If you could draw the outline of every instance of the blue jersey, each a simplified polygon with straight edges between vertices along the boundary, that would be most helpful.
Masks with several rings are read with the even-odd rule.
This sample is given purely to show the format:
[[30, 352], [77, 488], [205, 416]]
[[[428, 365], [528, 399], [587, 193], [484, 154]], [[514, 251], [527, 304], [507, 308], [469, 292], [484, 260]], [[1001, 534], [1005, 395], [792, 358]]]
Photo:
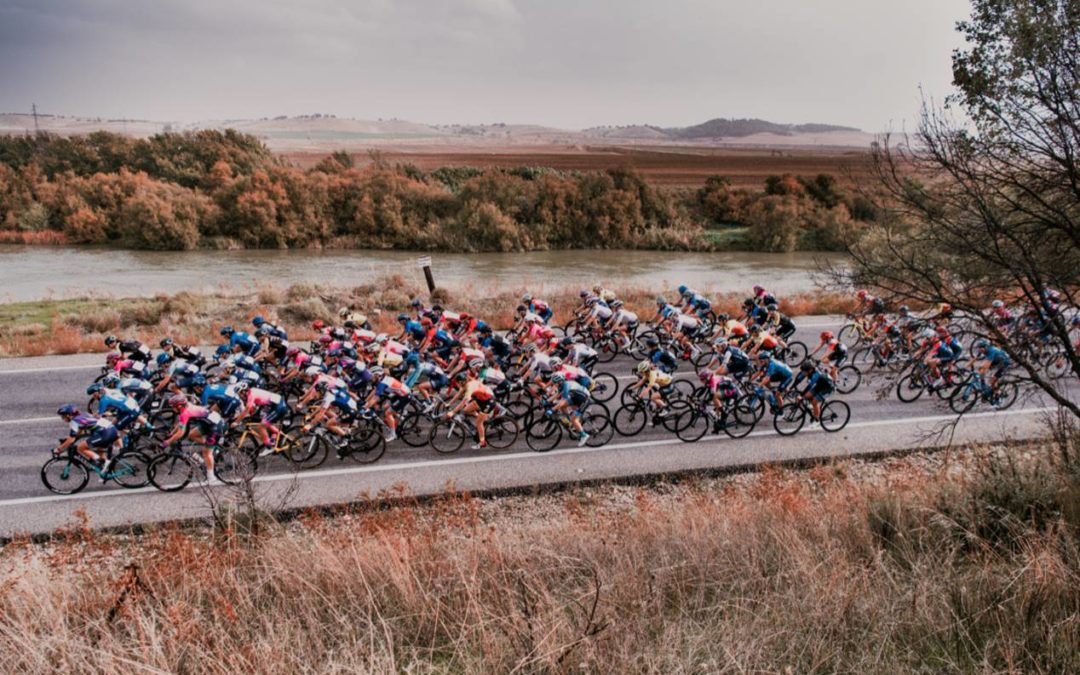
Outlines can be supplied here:
[[121, 391], [116, 389], [104, 389], [101, 397], [98, 402], [98, 409], [99, 413], [103, 414], [107, 412], [114, 411], [118, 416], [137, 415], [141, 413], [141, 409], [138, 403], [132, 398]]
[[202, 406], [208, 406], [212, 404], [217, 404], [222, 408], [240, 405], [241, 401], [234, 387], [230, 385], [221, 383], [216, 383], [205, 386], [200, 398]]
[[787, 365], [776, 359], [770, 359], [765, 372], [768, 378], [773, 381], [783, 381], [790, 380], [793, 376], [792, 370]]
[[229, 345], [229, 349], [235, 349], [238, 345], [246, 353], [250, 355], [257, 351], [259, 347], [259, 342], [246, 332], [241, 331], [237, 331], [230, 336]]
[[1011, 364], [1011, 359], [1005, 351], [995, 346], [989, 346], [986, 350], [984, 360], [988, 361], [995, 366], [1007, 366]]
[[424, 328], [421, 323], [415, 320], [410, 320], [404, 323], [404, 331], [410, 335], [415, 341], [423, 341], [427, 332]]

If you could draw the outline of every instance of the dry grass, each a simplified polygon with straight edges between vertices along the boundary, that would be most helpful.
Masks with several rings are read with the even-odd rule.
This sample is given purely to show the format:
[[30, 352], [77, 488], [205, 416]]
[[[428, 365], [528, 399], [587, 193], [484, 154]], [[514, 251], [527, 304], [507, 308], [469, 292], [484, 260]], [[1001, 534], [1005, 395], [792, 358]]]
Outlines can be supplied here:
[[[960, 475], [901, 459], [870, 482], [852, 479], [846, 464], [796, 473], [769, 469], [756, 476], [654, 489], [596, 488], [536, 499], [523, 497], [490, 502], [450, 495], [431, 504], [362, 509], [329, 518], [314, 513], [257, 540], [168, 529], [132, 540], [96, 536], [78, 526], [49, 548], [9, 546], [0, 585], [0, 670], [7, 672], [112, 672], [140, 667], [171, 672], [610, 672], [614, 673], [749, 672], [1076, 672], [1080, 667], [1080, 526], [1064, 506], [1080, 497], [1080, 475], [1042, 450], [1027, 462], [1010, 462], [1000, 453], [976, 456], [976, 467]], [[1024, 519], [1024, 507], [1047, 506], [1043, 519]]]
[[[312, 336], [308, 326], [314, 318], [336, 323], [338, 308], [346, 307], [367, 313], [377, 331], [399, 332], [395, 314], [407, 310], [411, 297], [427, 297], [426, 290], [415, 282], [397, 275], [352, 288], [303, 283], [284, 288], [265, 286], [250, 292], [224, 292], [212, 295], [197, 295], [187, 292], [142, 299], [45, 301], [0, 305], [0, 357], [103, 351], [101, 339], [109, 333], [124, 334], [154, 345], [165, 333], [189, 343], [207, 344], [219, 341], [218, 330], [222, 325], [247, 326], [256, 313], [282, 320], [295, 340]], [[526, 288], [518, 287], [468, 285], [452, 292], [437, 288], [438, 300], [460, 311], [466, 311], [486, 319], [499, 329], [512, 326], [514, 310]], [[854, 306], [849, 296], [826, 293], [804, 293], [788, 297], [780, 306], [792, 316], [846, 312]], [[629, 307], [644, 319], [654, 315], [656, 293], [664, 289], [629, 287], [616, 289]], [[543, 295], [555, 310], [555, 321], [567, 321], [578, 302], [577, 288], [564, 287]], [[737, 315], [744, 296], [732, 293], [712, 294], [718, 310]]]

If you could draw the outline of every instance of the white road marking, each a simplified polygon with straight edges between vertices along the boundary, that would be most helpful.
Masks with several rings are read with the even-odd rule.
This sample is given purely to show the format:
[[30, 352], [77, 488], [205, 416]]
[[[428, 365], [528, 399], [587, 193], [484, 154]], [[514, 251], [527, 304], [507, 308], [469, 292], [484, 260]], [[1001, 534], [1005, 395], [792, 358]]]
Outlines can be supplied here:
[[100, 369], [102, 364], [95, 364], [91, 365], [83, 365], [63, 366], [16, 369], [6, 370], [0, 369], [0, 375], [34, 373], [43, 372], [81, 370]]
[[[254, 477], [253, 482], [264, 483], [380, 472], [417, 469], [452, 465], [536, 459], [546, 455], [566, 455], [616, 450], [683, 444], [677, 437], [654, 440], [611, 444], [597, 448], [576, 447], [554, 450], [548, 453], [520, 452], [511, 454], [431, 460], [417, 462], [349, 467], [294, 473], [285, 473]], [[104, 490], [72, 495], [53, 495], [0, 500], [0, 507], [91, 499], [157, 492], [153, 486], [128, 490]], [[921, 424], [955, 419], [957, 415], [934, 415], [899, 419], [884, 419], [849, 423], [844, 430], [851, 429], [903, 424]], [[1056, 407], [1037, 408], [1000, 411], [990, 411], [965, 415], [963, 419], [1044, 413], [1055, 411]], [[772, 429], [752, 432], [748, 437], [777, 435]], [[717, 442], [738, 440], [725, 436], [717, 436], [708, 442]], [[813, 429], [805, 429], [799, 433], [827, 433], [818, 427]], [[198, 489], [199, 485], [192, 485], [185, 489]]]
[[58, 417], [54, 416], [47, 416], [49, 417], [26, 418], [21, 419], [5, 420], [0, 421], [0, 425], [25, 424], [46, 422], [49, 421], [60, 421]]

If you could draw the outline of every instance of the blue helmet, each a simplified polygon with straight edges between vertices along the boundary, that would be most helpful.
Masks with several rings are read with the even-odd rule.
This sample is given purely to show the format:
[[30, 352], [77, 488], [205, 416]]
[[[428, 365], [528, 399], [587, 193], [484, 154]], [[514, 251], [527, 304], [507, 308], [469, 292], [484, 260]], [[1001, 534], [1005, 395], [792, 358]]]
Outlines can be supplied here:
[[164, 366], [173, 360], [173, 356], [169, 353], [163, 352], [157, 356], [156, 361], [159, 366]]
[[260, 315], [256, 315], [252, 320], [252, 324], [257, 328], [263, 326], [266, 322], [265, 318]]
[[688, 287], [685, 285], [680, 285], [677, 290], [680, 295], [684, 295], [687, 293]]
[[979, 339], [973, 344], [973, 348], [980, 350], [986, 350], [989, 346], [989, 342], [985, 339]]
[[79, 414], [79, 409], [73, 404], [67, 404], [60, 406], [57, 410], [57, 415], [64, 416], [75, 416]]
[[104, 387], [101, 383], [95, 382], [86, 389], [86, 393], [89, 397], [103, 391]]
[[219, 333], [223, 336], [231, 336], [235, 331], [231, 325], [226, 325], [220, 329]]
[[229, 347], [226, 345], [219, 345], [215, 352], [218, 356], [224, 355], [229, 353]]
[[201, 387], [207, 385], [207, 380], [205, 376], [201, 374], [197, 374], [190, 378], [190, 387]]

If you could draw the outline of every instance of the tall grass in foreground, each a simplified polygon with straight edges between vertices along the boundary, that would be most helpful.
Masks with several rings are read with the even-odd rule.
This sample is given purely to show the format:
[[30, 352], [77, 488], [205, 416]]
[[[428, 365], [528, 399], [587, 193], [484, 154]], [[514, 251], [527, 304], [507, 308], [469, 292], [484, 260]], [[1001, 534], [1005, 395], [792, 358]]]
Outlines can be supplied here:
[[98, 538], [84, 530], [45, 550], [9, 546], [0, 579], [0, 669], [4, 672], [112, 672], [145, 669], [178, 672], [715, 672], [1079, 672], [1080, 654], [1080, 477], [1074, 444], [1058, 454], [1042, 449], [1034, 460], [1010, 462], [998, 452], [961, 476], [901, 462], [873, 484], [850, 480], [840, 466], [787, 474], [770, 469], [743, 483], [702, 482], [669, 490], [602, 488], [550, 497], [489, 502], [453, 495], [429, 505], [362, 509], [334, 518], [311, 515], [258, 539], [167, 530], [129, 540]]

